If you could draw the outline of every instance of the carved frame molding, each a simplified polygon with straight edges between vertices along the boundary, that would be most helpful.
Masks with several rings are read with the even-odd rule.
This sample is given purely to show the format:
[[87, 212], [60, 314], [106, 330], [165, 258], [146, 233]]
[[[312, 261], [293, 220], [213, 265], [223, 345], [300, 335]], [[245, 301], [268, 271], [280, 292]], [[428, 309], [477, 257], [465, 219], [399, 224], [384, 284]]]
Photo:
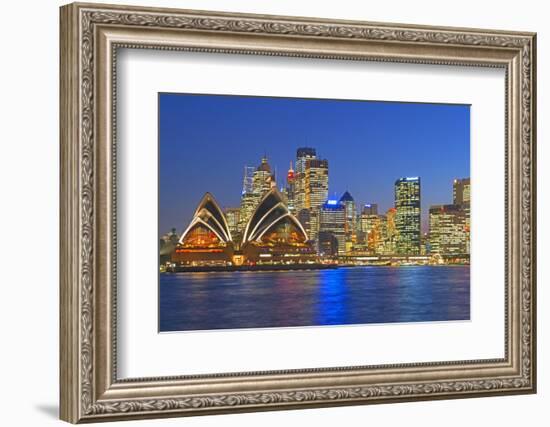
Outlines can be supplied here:
[[[61, 300], [61, 419], [76, 422], [352, 404], [463, 397], [510, 393], [532, 393], [536, 390], [535, 243], [535, 34], [495, 31], [281, 17], [72, 3], [61, 8]], [[200, 377], [148, 378], [123, 381], [116, 379], [116, 260], [112, 257], [116, 244], [116, 156], [114, 137], [116, 133], [116, 50], [121, 47], [292, 56], [338, 59], [505, 67], [507, 71], [507, 206], [507, 254], [506, 357], [502, 360], [466, 361], [372, 367], [344, 367], [329, 369], [213, 375]], [[258, 383], [273, 376], [272, 386]], [[291, 378], [299, 386], [284, 385]], [[194, 392], [196, 384], [209, 387]], [[345, 382], [334, 379], [345, 376]]]

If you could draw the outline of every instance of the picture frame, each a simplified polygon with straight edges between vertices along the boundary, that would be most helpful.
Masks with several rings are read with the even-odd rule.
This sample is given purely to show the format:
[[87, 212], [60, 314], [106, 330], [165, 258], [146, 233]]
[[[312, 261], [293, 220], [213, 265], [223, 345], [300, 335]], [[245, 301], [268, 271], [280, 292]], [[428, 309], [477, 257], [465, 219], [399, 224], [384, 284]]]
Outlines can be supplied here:
[[[536, 37], [535, 33], [362, 22], [76, 3], [60, 8], [60, 140], [61, 147], [60, 252], [60, 419], [73, 423], [379, 403], [536, 393]], [[505, 70], [505, 142], [504, 183], [505, 187], [504, 272], [504, 341], [503, 358], [332, 367], [178, 376], [119, 378], [117, 315], [117, 223], [124, 219], [117, 216], [117, 86], [116, 62], [119, 49], [139, 49], [266, 56], [384, 62], [402, 64], [435, 64], [447, 66], [495, 67]]]

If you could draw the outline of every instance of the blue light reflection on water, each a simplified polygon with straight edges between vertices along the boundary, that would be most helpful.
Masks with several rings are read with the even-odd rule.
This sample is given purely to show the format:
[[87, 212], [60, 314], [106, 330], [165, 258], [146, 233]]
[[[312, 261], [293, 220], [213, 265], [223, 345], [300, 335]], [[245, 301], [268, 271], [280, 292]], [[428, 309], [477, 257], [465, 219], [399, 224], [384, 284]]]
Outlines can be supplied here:
[[188, 273], [160, 274], [160, 331], [170, 331], [330, 325], [458, 320], [468, 320], [470, 316], [470, 271], [468, 266], [435, 266], [381, 267], [377, 266], [301, 271]]

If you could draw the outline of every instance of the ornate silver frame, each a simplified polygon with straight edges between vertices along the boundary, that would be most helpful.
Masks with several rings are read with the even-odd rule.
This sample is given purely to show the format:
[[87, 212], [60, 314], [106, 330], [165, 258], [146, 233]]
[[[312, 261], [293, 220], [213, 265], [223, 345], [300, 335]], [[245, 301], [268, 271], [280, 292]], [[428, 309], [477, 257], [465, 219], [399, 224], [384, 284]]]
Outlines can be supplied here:
[[[450, 398], [536, 392], [535, 290], [536, 271], [535, 102], [536, 35], [531, 33], [360, 22], [89, 4], [73, 4], [61, 7], [60, 133], [61, 137], [60, 344], [61, 419], [74, 423], [137, 418], [145, 418]], [[166, 378], [116, 379], [116, 229], [115, 149], [116, 55], [118, 47], [161, 49], [360, 60], [501, 67], [506, 70], [506, 192], [506, 324], [505, 357], [501, 359], [246, 373]]]

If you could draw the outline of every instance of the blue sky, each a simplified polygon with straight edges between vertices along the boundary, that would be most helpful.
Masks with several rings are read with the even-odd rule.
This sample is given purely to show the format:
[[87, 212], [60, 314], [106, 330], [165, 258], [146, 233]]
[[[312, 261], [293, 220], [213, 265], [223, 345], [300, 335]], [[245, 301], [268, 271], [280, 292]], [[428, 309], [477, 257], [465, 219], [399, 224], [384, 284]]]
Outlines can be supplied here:
[[198, 203], [205, 192], [211, 192], [222, 207], [239, 207], [244, 165], [257, 166], [265, 153], [277, 176], [278, 186], [282, 185], [291, 160], [295, 160], [297, 147], [309, 146], [316, 148], [318, 156], [329, 161], [329, 196], [340, 197], [347, 189], [358, 204], [379, 203], [379, 214], [393, 206], [393, 186], [396, 179], [407, 176], [421, 176], [423, 230], [427, 232], [427, 217], [430, 204], [452, 203], [452, 179], [470, 176], [470, 107], [466, 105], [367, 101], [176, 94], [161, 93], [159, 97], [159, 234], [164, 233], [174, 227], [179, 233], [186, 227]]

